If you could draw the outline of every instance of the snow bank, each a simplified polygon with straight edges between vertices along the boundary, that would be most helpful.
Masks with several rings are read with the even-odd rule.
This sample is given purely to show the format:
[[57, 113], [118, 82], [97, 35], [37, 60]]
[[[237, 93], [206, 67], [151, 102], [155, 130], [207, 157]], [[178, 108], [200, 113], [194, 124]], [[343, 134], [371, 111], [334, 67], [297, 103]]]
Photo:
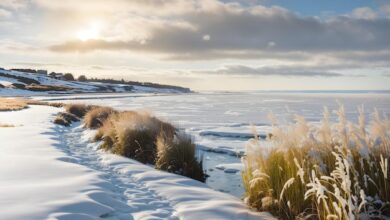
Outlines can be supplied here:
[[11, 128], [0, 128], [0, 160], [2, 164], [0, 168], [0, 205], [2, 209], [1, 218], [8, 219], [95, 219], [99, 218], [116, 219], [274, 219], [269, 214], [250, 211], [243, 202], [233, 196], [212, 190], [202, 183], [188, 178], [156, 170], [151, 167], [126, 158], [97, 150], [97, 143], [88, 143], [92, 133], [84, 130], [81, 126], [66, 128], [55, 125], [51, 122], [54, 116], [59, 110], [51, 107], [41, 106], [33, 106], [28, 109], [15, 112], [0, 112], [0, 122], [18, 126]]
[[175, 210], [177, 216], [181, 219], [192, 219], [196, 220], [203, 219], [274, 219], [268, 213], [258, 213], [250, 211], [242, 201], [228, 194], [220, 192], [214, 191], [204, 184], [200, 182], [184, 177], [165, 172], [159, 171], [134, 161], [115, 155], [103, 153], [101, 156], [102, 163], [111, 166], [115, 166], [115, 170], [126, 175], [131, 175], [137, 182], [143, 182], [145, 186], [157, 193], [160, 196], [166, 199]]
[[15, 112], [0, 112], [0, 122], [18, 126], [11, 128], [0, 128], [0, 159], [1, 163], [0, 170], [0, 203], [2, 219], [35, 219], [56, 218], [60, 219], [72, 216], [72, 219], [92, 219], [113, 210], [102, 202], [110, 199], [110, 184], [100, 179], [100, 173], [79, 165], [65, 162], [67, 158], [66, 154], [57, 149], [60, 147], [60, 141], [56, 139], [57, 134], [53, 133], [53, 125], [50, 121], [58, 109], [44, 106], [32, 106], [31, 108]]

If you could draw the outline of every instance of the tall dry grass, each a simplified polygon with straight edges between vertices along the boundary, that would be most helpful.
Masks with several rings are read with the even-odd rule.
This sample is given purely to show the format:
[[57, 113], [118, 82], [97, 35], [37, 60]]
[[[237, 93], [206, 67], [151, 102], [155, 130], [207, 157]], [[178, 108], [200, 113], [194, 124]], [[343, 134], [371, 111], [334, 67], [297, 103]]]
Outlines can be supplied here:
[[70, 113], [80, 118], [84, 117], [84, 116], [86, 113], [94, 108], [96, 108], [96, 106], [89, 105], [83, 104], [68, 104], [64, 106], [66, 112]]
[[192, 140], [190, 136], [183, 133], [176, 133], [174, 138], [170, 137], [166, 137], [164, 134], [160, 134], [157, 139], [156, 146], [157, 144], [157, 155], [156, 168], [159, 169], [178, 174], [192, 178], [205, 183], [206, 176], [203, 170], [202, 161], [201, 159], [200, 162], [196, 156], [196, 147]]
[[112, 113], [98, 130], [95, 139], [102, 139], [103, 141], [102, 148], [106, 149], [118, 154], [135, 159], [141, 162], [146, 163], [154, 164], [156, 159], [157, 151], [156, 143], [158, 135], [162, 133], [168, 137], [173, 137], [176, 129], [171, 124], [164, 122], [146, 113], [129, 111]]
[[243, 160], [246, 168], [242, 174], [245, 191], [245, 201], [251, 206], [263, 211], [269, 211], [282, 219], [382, 219], [390, 216], [390, 201], [388, 160], [390, 156], [390, 121], [385, 118], [381, 118], [378, 112], [374, 112], [372, 120], [368, 124], [365, 118], [363, 108], [359, 108], [359, 113], [358, 123], [349, 122], [346, 118], [343, 106], [337, 111], [338, 121], [334, 123], [330, 122], [328, 109], [324, 109], [324, 116], [320, 125], [309, 125], [303, 117], [295, 116], [295, 123], [284, 126], [280, 125], [274, 119], [271, 139], [272, 147], [263, 147], [257, 138], [251, 140], [247, 146], [247, 153]]
[[113, 108], [109, 107], [96, 107], [86, 113], [84, 117], [84, 123], [85, 127], [89, 128], [94, 129], [101, 127], [107, 118], [112, 114], [116, 113], [116, 112]]
[[155, 164], [157, 169], [163, 170], [192, 178], [204, 182], [206, 178], [202, 165], [202, 161], [198, 161], [195, 151], [195, 146], [190, 137], [186, 135], [177, 133], [175, 127], [169, 123], [160, 120], [147, 113], [141, 112], [128, 111], [122, 112], [112, 111], [112, 109], [102, 109], [96, 108], [87, 113], [85, 117], [86, 122], [90, 121], [94, 118], [99, 118], [100, 113], [104, 112], [104, 121], [98, 129], [94, 140], [102, 140], [101, 148], [123, 156], [135, 159], [143, 163]]

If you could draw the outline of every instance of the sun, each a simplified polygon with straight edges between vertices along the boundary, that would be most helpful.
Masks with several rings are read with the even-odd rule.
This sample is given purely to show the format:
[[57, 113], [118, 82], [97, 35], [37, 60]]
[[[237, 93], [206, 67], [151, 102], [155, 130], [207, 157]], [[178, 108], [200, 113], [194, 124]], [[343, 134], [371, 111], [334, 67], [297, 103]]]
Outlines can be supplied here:
[[77, 38], [82, 41], [87, 41], [92, 39], [96, 39], [99, 38], [99, 34], [100, 30], [99, 29], [99, 25], [97, 24], [92, 24], [85, 29], [81, 30], [78, 32], [77, 33]]

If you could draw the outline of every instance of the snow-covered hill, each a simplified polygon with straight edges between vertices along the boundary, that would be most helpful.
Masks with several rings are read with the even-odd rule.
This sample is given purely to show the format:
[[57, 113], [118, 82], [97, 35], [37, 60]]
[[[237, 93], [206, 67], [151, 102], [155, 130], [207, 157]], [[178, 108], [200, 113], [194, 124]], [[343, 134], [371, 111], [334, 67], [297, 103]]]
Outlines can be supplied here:
[[155, 86], [148, 86], [124, 84], [120, 84], [96, 82], [91, 82], [69, 81], [53, 78], [47, 75], [42, 74], [0, 69], [0, 96], [29, 96], [34, 95], [57, 94], [93, 93], [120, 92], [147, 93], [176, 93], [189, 92], [189, 89], [181, 88], [159, 88]]

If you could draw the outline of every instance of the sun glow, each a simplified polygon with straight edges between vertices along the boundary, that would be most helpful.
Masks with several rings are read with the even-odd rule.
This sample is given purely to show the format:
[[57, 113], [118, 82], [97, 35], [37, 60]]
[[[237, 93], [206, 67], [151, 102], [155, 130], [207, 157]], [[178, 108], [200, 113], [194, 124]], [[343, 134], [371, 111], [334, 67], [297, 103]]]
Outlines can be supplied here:
[[77, 33], [77, 38], [82, 41], [86, 41], [88, 40], [95, 39], [99, 38], [99, 35], [100, 29], [98, 24], [95, 24], [91, 25], [85, 29], [81, 30]]

